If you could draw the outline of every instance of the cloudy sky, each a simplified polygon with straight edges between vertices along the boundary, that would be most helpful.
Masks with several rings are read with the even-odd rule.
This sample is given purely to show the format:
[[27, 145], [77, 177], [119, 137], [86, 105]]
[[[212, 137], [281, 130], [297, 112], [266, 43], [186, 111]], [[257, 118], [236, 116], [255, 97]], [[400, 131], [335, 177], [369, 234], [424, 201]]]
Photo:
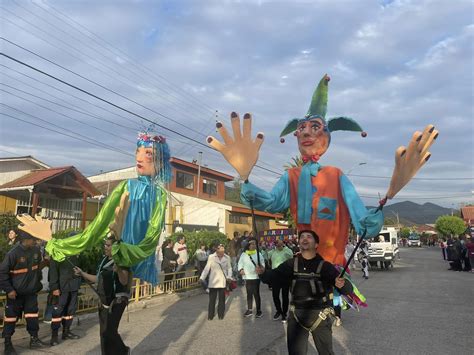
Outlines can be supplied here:
[[[336, 165], [348, 174], [366, 203], [373, 205], [386, 192], [393, 167], [395, 148], [407, 144], [412, 134], [431, 123], [441, 132], [432, 149], [432, 157], [420, 173], [393, 201], [431, 202], [452, 208], [473, 200], [474, 181], [473, 60], [473, 1], [391, 1], [387, 0], [341, 1], [94, 1], [37, 1], [4, 0], [1, 9], [1, 51], [11, 57], [1, 56], [0, 156], [31, 155], [52, 166], [74, 165], [86, 176], [134, 165], [134, 143], [137, 131], [155, 122], [155, 130], [167, 137], [174, 156], [191, 161], [202, 151], [202, 162], [209, 167], [234, 175], [234, 171], [219, 154], [204, 146], [206, 135], [215, 134], [215, 119], [228, 124], [230, 111], [254, 115], [253, 130], [266, 133], [258, 164], [249, 179], [269, 190], [278, 178], [285, 164], [298, 154], [296, 139], [290, 135], [284, 144], [279, 143], [279, 134], [288, 119], [305, 115], [314, 88], [325, 73], [331, 76], [327, 117], [343, 115], [355, 118], [369, 135], [364, 139], [356, 132], [333, 132], [331, 146], [320, 162], [324, 165]], [[30, 68], [26, 64], [98, 97], [93, 97]]]

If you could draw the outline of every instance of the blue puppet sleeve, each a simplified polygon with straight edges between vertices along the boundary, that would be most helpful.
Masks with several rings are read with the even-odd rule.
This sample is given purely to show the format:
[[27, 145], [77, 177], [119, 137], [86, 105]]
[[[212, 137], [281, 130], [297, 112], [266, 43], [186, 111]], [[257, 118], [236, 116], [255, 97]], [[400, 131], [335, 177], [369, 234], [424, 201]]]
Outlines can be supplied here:
[[267, 192], [261, 189], [249, 182], [242, 184], [241, 193], [241, 202], [250, 207], [250, 202], [253, 201], [253, 205], [255, 209], [272, 213], [282, 212], [287, 209], [290, 205], [289, 177], [287, 172], [285, 172], [272, 189], [271, 192]]
[[345, 175], [340, 175], [340, 185], [344, 200], [348, 208], [351, 217], [352, 223], [358, 235], [362, 236], [365, 230], [367, 230], [365, 237], [368, 238], [377, 236], [381, 229], [382, 228], [384, 219], [383, 212], [374, 208], [368, 211], [359, 196], [351, 182]]

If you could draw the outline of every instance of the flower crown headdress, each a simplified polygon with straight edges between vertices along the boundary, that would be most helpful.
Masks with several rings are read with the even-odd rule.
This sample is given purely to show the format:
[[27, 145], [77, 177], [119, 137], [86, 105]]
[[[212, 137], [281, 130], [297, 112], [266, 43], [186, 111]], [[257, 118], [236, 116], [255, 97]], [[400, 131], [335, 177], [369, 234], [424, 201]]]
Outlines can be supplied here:
[[153, 147], [153, 143], [158, 143], [165, 144], [166, 142], [166, 138], [160, 135], [152, 135], [147, 132], [140, 132], [138, 133], [137, 142], [137, 146]]

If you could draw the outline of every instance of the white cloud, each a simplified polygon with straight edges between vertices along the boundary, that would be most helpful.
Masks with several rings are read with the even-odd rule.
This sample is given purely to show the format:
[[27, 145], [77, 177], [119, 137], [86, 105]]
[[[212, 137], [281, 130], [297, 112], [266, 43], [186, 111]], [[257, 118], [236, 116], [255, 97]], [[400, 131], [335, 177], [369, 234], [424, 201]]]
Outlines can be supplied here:
[[[10, 2], [4, 6], [48, 32], [52, 29], [42, 20], [47, 20], [71, 34], [67, 36], [57, 32], [49, 32], [65, 41], [78, 51], [66, 47], [49, 35], [41, 35], [54, 46], [35, 37], [38, 32], [22, 23], [29, 33], [5, 21], [2, 29], [4, 36], [45, 57], [141, 104], [138, 105], [4, 42], [2, 50], [26, 62], [183, 134], [203, 142], [208, 133], [214, 134], [215, 109], [219, 110], [220, 119], [228, 124], [229, 111], [252, 112], [254, 132], [263, 131], [266, 136], [259, 161], [281, 171], [284, 164], [298, 153], [293, 136], [287, 137], [287, 143], [279, 144], [279, 133], [288, 119], [305, 115], [314, 88], [324, 73], [331, 75], [328, 116], [345, 115], [355, 118], [369, 134], [364, 140], [354, 132], [335, 132], [332, 137], [332, 145], [321, 161], [349, 170], [354, 162], [365, 161], [369, 163], [353, 171], [365, 175], [391, 175], [395, 147], [407, 144], [413, 132], [433, 122], [440, 131], [439, 139], [432, 148], [433, 157], [419, 174], [424, 177], [452, 177], [474, 176], [474, 171], [466, 167], [466, 156], [459, 152], [474, 151], [472, 118], [473, 52], [472, 4], [468, 1], [383, 1], [366, 1], [347, 6], [347, 2], [233, 2], [100, 2], [86, 0], [78, 2], [51, 1], [47, 2], [107, 41], [98, 45], [89, 37], [56, 18], [48, 6], [45, 12], [32, 3], [21, 3], [42, 18], [32, 17]], [[35, 143], [22, 148], [21, 155], [33, 154], [51, 165], [74, 165], [87, 172], [97, 172], [101, 164], [114, 169], [131, 164], [127, 157], [79, 142], [70, 143], [69, 139], [2, 116], [0, 137], [4, 149], [15, 148], [18, 140]], [[115, 134], [116, 140], [84, 127], [64, 125], [112, 147], [133, 151], [133, 146], [118, 136], [135, 138], [136, 128], [150, 124], [3, 58], [1, 63], [109, 110], [105, 111], [43, 86], [44, 92], [62, 96], [64, 104], [71, 103], [91, 111], [96, 116], [133, 127], [133, 133], [99, 119], [74, 113], [87, 124], [96, 125]], [[473, 189], [470, 181], [420, 181], [411, 183], [408, 191], [414, 196], [427, 188], [453, 194]], [[181, 152], [184, 159], [195, 157], [197, 151], [207, 149], [161, 128], [157, 130], [168, 136], [174, 152]], [[1, 101], [60, 124], [65, 122], [62, 117], [5, 94]], [[353, 180], [358, 190], [373, 196], [385, 189], [389, 181], [354, 176]], [[233, 174], [227, 163], [216, 152], [209, 152], [207, 165]], [[276, 178], [256, 168], [251, 175], [268, 189]], [[27, 85], [17, 83], [19, 88], [40, 94]], [[30, 81], [3, 67], [0, 71]], [[435, 203], [453, 203], [455, 197]], [[131, 64], [128, 57], [137, 58], [137, 64]], [[321, 19], [338, 19], [324, 22], [321, 26]], [[2, 83], [12, 82], [4, 76]], [[119, 53], [109, 45], [120, 48]]]

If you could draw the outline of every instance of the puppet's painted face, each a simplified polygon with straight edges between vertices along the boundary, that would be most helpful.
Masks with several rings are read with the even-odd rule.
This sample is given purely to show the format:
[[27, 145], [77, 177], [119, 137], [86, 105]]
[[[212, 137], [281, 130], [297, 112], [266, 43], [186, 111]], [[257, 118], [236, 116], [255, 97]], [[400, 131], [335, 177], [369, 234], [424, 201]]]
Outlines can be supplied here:
[[136, 151], [136, 167], [138, 175], [143, 176], [152, 176], [155, 174], [154, 159], [154, 153], [152, 147], [147, 147], [139, 146]]
[[324, 129], [324, 121], [320, 118], [315, 118], [310, 120], [301, 122], [298, 125], [295, 134], [297, 138], [298, 142], [298, 146], [300, 153], [304, 156], [310, 156], [317, 155], [321, 156], [325, 153], [328, 148], [329, 144], [329, 132]]

